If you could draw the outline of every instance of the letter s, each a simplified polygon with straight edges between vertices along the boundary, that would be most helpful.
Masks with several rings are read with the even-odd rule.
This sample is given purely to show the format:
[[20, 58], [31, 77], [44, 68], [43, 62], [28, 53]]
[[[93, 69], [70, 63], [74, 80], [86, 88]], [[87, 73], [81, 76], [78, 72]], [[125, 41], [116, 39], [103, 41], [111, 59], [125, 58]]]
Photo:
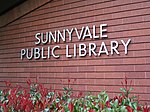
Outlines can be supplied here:
[[37, 37], [41, 35], [41, 33], [36, 33], [35, 38], [39, 41], [35, 42], [36, 45], [41, 43], [40, 38]]

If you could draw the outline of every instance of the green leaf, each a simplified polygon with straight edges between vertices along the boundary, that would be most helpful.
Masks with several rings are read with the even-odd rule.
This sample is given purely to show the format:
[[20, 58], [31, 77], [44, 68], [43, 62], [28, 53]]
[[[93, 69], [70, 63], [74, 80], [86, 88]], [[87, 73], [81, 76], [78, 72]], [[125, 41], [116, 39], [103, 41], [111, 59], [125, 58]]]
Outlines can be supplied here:
[[104, 98], [105, 104], [108, 100], [109, 102], [109, 98], [107, 94], [106, 95], [105, 93]]
[[114, 107], [117, 108], [118, 106], [118, 100], [117, 98], [114, 102]]
[[68, 89], [67, 87], [63, 87], [63, 88], [66, 92]]
[[131, 88], [128, 90], [131, 91], [135, 89]]
[[0, 96], [4, 95], [3, 94], [3, 91], [1, 89], [0, 91]]
[[105, 93], [107, 92], [103, 91], [99, 93], [101, 94], [99, 95], [102, 95], [107, 94]]
[[50, 111], [49, 108], [45, 108], [44, 111], [45, 112], [49, 112]]
[[125, 93], [127, 92], [126, 89], [122, 88], [120, 88], [121, 91]]
[[137, 103], [133, 102], [135, 103], [132, 103], [132, 106], [134, 110], [137, 109]]
[[126, 106], [121, 106], [120, 112], [121, 111], [122, 112], [126, 112], [127, 110], [126, 111]]
[[56, 100], [56, 103], [59, 103], [60, 101], [60, 99], [58, 97]]
[[126, 99], [123, 99], [122, 101], [122, 105], [125, 105], [126, 101]]

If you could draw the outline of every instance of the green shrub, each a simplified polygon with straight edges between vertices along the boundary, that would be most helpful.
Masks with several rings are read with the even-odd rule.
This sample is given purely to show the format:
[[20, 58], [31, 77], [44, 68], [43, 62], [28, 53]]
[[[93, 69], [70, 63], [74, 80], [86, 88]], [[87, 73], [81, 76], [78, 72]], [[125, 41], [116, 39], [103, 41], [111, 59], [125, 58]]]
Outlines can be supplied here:
[[56, 112], [150, 112], [150, 107], [147, 105], [143, 105], [139, 104], [139, 99], [137, 96], [133, 96], [129, 97], [130, 92], [134, 89], [127, 85], [129, 84], [126, 77], [124, 83], [122, 82], [123, 87], [121, 89], [120, 87], [121, 93], [121, 94], [116, 96], [115, 97], [110, 99], [108, 95], [105, 91], [100, 92], [98, 95], [86, 94], [81, 93], [77, 94], [74, 94], [69, 86], [62, 88], [65, 90], [62, 92], [56, 92], [50, 91], [41, 84], [35, 83], [31, 83], [31, 81], [27, 80], [29, 87], [28, 89], [22, 88], [23, 87], [17, 85], [15, 88], [12, 88], [10, 82], [6, 82], [6, 84], [7, 88], [3, 90], [0, 90], [0, 111], [5, 112]]

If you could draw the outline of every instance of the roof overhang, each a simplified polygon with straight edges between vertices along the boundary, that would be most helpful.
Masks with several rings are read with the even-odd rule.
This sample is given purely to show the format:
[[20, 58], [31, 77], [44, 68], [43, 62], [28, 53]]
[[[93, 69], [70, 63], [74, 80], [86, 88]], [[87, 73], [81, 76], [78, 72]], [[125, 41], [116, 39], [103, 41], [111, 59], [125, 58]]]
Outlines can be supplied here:
[[25, 1], [26, 0], [0, 0], [0, 15], [4, 14], [5, 13], [18, 5]]

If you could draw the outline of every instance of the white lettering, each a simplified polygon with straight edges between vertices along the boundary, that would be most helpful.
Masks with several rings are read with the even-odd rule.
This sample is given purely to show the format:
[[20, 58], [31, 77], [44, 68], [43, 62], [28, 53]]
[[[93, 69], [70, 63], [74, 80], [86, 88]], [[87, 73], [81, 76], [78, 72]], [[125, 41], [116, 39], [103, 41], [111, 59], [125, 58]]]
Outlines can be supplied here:
[[41, 43], [40, 38], [37, 37], [41, 35], [41, 33], [36, 33], [35, 38], [39, 41], [34, 43], [37, 45]]
[[82, 57], [86, 56], [87, 52], [86, 49], [86, 45], [82, 43], [80, 44], [79, 45], [79, 56]]
[[83, 36], [83, 40], [84, 39], [87, 37], [93, 38], [92, 37], [90, 30], [88, 26], [86, 26], [85, 29]]
[[31, 60], [33, 57], [33, 49], [32, 47], [30, 52], [28, 48], [27, 50], [27, 54], [26, 52], [27, 59]]
[[93, 25], [93, 38], [96, 39], [100, 37], [97, 35], [96, 34], [96, 27], [97, 26]]
[[56, 39], [57, 41], [56, 37], [57, 33], [56, 35], [57, 32], [55, 30], [55, 38], [54, 36], [51, 31], [50, 33], [49, 31], [49, 43], [53, 41], [52, 40], [56, 43], [57, 42]]
[[107, 32], [107, 29], [104, 29], [102, 28], [107, 26], [107, 24], [101, 24], [100, 27], [100, 34], [101, 38], [107, 38], [107, 35], [103, 35], [104, 32]]
[[42, 59], [46, 59], [46, 56], [44, 54], [44, 48], [42, 46], [41, 53], [41, 57]]
[[55, 52], [56, 49], [60, 49], [60, 46], [54, 46], [52, 49], [52, 56], [55, 58], [59, 58], [60, 56], [61, 55], [56, 55]]
[[70, 46], [66, 45], [66, 56], [67, 58], [71, 58], [73, 56], [69, 54], [69, 47]]
[[67, 29], [66, 29], [69, 35], [69, 41], [72, 41], [72, 39], [73, 27], [70, 31]]
[[89, 43], [89, 56], [93, 56], [92, 55], [93, 52], [94, 56], [97, 56], [96, 51], [95, 53], [96, 48], [96, 44], [94, 43]]
[[127, 43], [124, 42], [124, 40], [121, 40], [121, 41], [125, 48], [125, 54], [129, 53], [128, 52], [128, 46], [131, 41], [131, 39], [128, 39]]
[[40, 48], [34, 48], [34, 59], [39, 59], [40, 57]]
[[26, 51], [25, 49], [21, 49], [21, 58], [22, 60], [24, 55], [25, 57]]
[[117, 52], [118, 45], [119, 45], [117, 41], [111, 41], [111, 55], [113, 55], [115, 51], [116, 54], [119, 54], [118, 50]]
[[83, 26], [81, 31], [79, 35], [77, 28], [75, 28], [76, 33], [79, 40], [81, 40], [83, 34], [84, 28]]
[[108, 52], [108, 51], [104, 42], [102, 42], [98, 55], [99, 57], [102, 53], [105, 54], [109, 55]]
[[59, 30], [57, 31], [58, 35], [57, 34], [58, 38], [57, 36], [58, 39], [58, 42], [60, 42], [60, 37], [64, 43], [66, 41], [65, 32], [65, 28], [63, 31], [63, 36]]

